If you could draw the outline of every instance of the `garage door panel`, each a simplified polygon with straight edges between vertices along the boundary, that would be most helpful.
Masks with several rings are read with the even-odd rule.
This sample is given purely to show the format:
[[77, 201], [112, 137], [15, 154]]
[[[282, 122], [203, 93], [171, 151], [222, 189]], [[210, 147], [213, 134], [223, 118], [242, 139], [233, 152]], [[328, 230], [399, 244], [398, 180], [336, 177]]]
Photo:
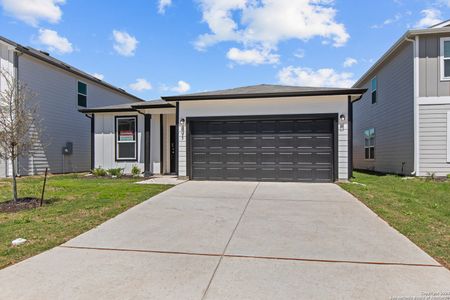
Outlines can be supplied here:
[[315, 170], [316, 172], [315, 177], [317, 181], [322, 181], [326, 182], [329, 181], [330, 176], [332, 176], [332, 169], [330, 168], [320, 168]]
[[209, 121], [197, 121], [190, 124], [192, 179], [207, 180], [236, 180], [269, 181], [301, 181], [312, 182], [333, 181], [333, 167], [334, 153], [333, 120], [295, 120]]

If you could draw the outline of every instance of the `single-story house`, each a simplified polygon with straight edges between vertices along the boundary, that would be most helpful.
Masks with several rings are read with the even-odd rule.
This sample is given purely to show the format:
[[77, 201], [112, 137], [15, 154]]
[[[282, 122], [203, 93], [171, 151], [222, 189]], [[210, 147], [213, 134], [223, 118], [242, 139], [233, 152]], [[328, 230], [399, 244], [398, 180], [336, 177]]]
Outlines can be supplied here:
[[350, 178], [352, 167], [352, 103], [360, 99], [366, 89], [354, 88], [322, 88], [270, 85], [259, 85], [231, 89], [168, 97], [159, 100], [94, 108], [79, 109], [93, 118], [92, 137], [94, 166], [105, 168], [122, 167], [127, 174], [135, 164], [147, 174], [176, 174], [180, 177], [195, 180], [272, 181], [333, 182]]

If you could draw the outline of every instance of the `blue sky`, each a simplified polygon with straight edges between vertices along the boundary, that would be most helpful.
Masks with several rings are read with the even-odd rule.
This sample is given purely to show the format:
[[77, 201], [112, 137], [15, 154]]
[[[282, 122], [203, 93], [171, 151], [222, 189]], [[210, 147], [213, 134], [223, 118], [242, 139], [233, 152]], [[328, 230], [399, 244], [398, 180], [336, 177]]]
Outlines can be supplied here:
[[448, 17], [450, 10], [450, 0], [380, 0], [376, 1], [338, 0], [136, 0], [129, 1], [70, 0], [0, 0], [0, 34], [19, 43], [48, 51], [54, 56], [87, 72], [93, 74], [144, 99], [154, 99], [162, 96], [264, 83], [318, 86], [349, 86], [360, 76], [408, 29], [429, 26]]

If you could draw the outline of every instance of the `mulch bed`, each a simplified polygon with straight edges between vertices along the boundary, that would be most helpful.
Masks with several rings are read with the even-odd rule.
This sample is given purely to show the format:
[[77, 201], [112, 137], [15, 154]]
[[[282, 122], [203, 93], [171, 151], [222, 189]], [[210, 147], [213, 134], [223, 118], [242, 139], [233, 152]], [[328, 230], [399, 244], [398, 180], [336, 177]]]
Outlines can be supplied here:
[[35, 209], [33, 208], [39, 207], [40, 203], [40, 199], [34, 198], [20, 198], [15, 202], [11, 200], [6, 202], [1, 202], [0, 205], [0, 212], [16, 212], [24, 210]]

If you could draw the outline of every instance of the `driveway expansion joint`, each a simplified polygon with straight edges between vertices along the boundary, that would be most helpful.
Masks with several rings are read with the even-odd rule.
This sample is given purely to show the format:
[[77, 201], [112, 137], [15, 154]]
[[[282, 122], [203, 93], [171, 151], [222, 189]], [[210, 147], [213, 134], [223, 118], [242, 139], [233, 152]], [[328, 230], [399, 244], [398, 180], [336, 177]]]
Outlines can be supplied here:
[[82, 247], [84, 246], [69, 246], [61, 245], [59, 248], [82, 250], [109, 251], [122, 252], [131, 252], [155, 254], [180, 255], [194, 256], [230, 258], [249, 259], [271, 260], [290, 261], [318, 263], [330, 263], [353, 264], [388, 266], [400, 266], [423, 267], [445, 268], [441, 265], [437, 264], [406, 263], [398, 262], [388, 262], [366, 261], [337, 260], [327, 259], [300, 258], [267, 256], [260, 256], [242, 255], [218, 253], [204, 253], [190, 252], [174, 251], [152, 250], [136, 249], [114, 248]]
[[228, 240], [220, 257], [219, 261], [216, 266], [205, 290], [202, 297], [202, 300], [206, 298], [209, 289], [213, 280], [222, 261], [228, 247], [240, 223], [248, 207], [251, 200], [260, 184], [259, 181], [256, 185], [247, 201], [247, 202], [238, 220], [236, 225], [233, 230]]

